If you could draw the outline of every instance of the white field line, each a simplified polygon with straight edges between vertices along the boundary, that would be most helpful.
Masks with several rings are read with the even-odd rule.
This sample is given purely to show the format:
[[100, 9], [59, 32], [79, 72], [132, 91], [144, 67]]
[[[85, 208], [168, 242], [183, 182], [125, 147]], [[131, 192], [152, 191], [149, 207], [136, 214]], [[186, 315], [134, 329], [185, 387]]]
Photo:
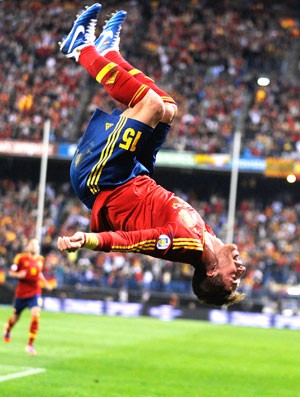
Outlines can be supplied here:
[[39, 368], [35, 368], [37, 369], [32, 368], [32, 369], [25, 370], [23, 371], [5, 375], [4, 376], [0, 376], [0, 382], [2, 382], [13, 379], [22, 377], [29, 376], [45, 372], [46, 370], [47, 369]]

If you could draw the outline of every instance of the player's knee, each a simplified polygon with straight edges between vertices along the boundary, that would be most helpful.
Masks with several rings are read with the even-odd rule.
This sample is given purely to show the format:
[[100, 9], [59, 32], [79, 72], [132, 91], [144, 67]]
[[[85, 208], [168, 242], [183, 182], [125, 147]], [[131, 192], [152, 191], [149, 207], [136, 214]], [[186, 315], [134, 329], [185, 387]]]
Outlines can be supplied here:
[[165, 112], [162, 120], [161, 121], [167, 124], [171, 124], [176, 116], [177, 114], [178, 108], [177, 110], [177, 105], [173, 103], [165, 103]]
[[160, 96], [155, 93], [154, 91], [150, 90], [145, 98], [144, 106], [148, 109], [147, 110], [157, 122], [161, 121], [164, 116], [165, 110], [165, 105]]
[[31, 316], [37, 319], [38, 318], [40, 317], [40, 311], [41, 311], [39, 307], [33, 307], [31, 310]]

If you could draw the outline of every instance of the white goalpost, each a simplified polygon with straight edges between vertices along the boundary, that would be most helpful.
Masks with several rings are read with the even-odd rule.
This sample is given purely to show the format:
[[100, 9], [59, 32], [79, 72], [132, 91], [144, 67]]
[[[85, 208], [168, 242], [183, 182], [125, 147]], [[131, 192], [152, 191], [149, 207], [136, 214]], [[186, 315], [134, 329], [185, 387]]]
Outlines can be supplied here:
[[227, 228], [226, 243], [229, 244], [233, 243], [234, 235], [235, 217], [236, 203], [238, 183], [239, 167], [239, 162], [241, 142], [241, 136], [242, 134], [239, 128], [234, 134], [233, 147], [232, 156], [231, 160], [232, 164], [230, 184], [229, 201]]
[[41, 245], [42, 235], [42, 231], [44, 211], [45, 193], [47, 174], [48, 157], [49, 141], [51, 127], [51, 123], [49, 119], [44, 122], [43, 136], [42, 153], [41, 159], [40, 176], [39, 182], [38, 205], [37, 211], [36, 230], [36, 237]]

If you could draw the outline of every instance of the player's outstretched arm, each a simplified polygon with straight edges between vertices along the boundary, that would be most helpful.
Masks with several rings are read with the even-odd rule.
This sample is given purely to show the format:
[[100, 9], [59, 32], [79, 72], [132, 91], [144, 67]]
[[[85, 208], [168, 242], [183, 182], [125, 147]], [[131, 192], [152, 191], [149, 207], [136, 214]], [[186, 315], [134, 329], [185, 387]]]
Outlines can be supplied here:
[[170, 246], [172, 237], [168, 237], [169, 232], [168, 228], [164, 228], [157, 228], [135, 231], [121, 231], [111, 232], [91, 233], [77, 232], [71, 236], [67, 236], [59, 237], [57, 244], [59, 250], [62, 251], [74, 252], [80, 248], [85, 248], [98, 251], [111, 252], [109, 251], [122, 252], [137, 252], [147, 254], [153, 253], [155, 249], [161, 245], [161, 239], [163, 239], [164, 248], [167, 249], [165, 238]]

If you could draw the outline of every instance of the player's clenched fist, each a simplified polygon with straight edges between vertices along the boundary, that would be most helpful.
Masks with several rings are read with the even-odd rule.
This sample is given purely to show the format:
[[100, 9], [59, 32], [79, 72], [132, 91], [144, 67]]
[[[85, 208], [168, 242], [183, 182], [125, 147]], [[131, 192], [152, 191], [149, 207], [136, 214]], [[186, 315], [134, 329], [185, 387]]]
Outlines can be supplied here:
[[64, 251], [75, 252], [75, 251], [83, 246], [85, 242], [85, 233], [78, 231], [80, 232], [77, 232], [71, 236], [65, 236], [59, 237], [57, 242], [57, 246], [60, 251]]

